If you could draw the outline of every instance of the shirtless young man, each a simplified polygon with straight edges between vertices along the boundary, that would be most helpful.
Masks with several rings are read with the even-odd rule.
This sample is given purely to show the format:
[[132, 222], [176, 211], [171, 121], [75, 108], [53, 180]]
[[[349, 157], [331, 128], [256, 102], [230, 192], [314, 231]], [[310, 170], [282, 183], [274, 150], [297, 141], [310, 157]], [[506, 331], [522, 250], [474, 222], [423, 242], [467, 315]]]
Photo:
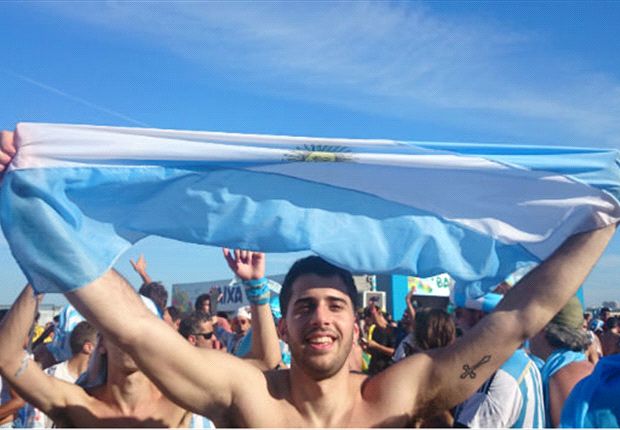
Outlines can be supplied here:
[[[615, 230], [614, 226], [572, 236], [549, 258], [526, 276], [508, 293], [500, 306], [463, 337], [448, 347], [408, 357], [372, 378], [348, 372], [347, 359], [352, 345], [357, 339], [359, 329], [355, 323], [354, 306], [350, 296], [350, 274], [319, 262], [301, 263], [289, 272], [280, 297], [290, 294], [290, 299], [282, 303], [284, 339], [289, 343], [293, 358], [290, 369], [264, 372], [232, 356], [193, 347], [163, 322], [151, 315], [125, 280], [113, 269], [85, 287], [66, 294], [71, 303], [109, 338], [113, 339], [134, 358], [140, 368], [154, 381], [164, 394], [185, 408], [211, 418], [218, 427], [363, 427], [374, 426], [405, 427], [415, 418], [437, 410], [445, 410], [465, 400], [526, 340], [538, 332], [574, 294], [602, 253]], [[248, 278], [260, 286], [261, 270], [248, 270]], [[16, 380], [29, 378], [34, 372], [29, 365]], [[5, 150], [4, 160], [10, 160], [10, 150]], [[7, 369], [14, 374], [19, 365]]]
[[[28, 358], [22, 347], [24, 338], [28, 335], [37, 306], [37, 300], [31, 287], [27, 286], [21, 294], [0, 327], [0, 371], [5, 377], [26, 400], [50, 417], [58, 427], [203, 427], [203, 421], [200, 416], [196, 416], [169, 400], [136, 365], [133, 359], [104, 336], [103, 343], [107, 357], [107, 377], [105, 383], [91, 390], [59, 380], [46, 374]], [[256, 343], [247, 362], [261, 369], [274, 368], [280, 358], [279, 347], [269, 305], [252, 306], [258, 324], [265, 323], [262, 327], [256, 327]], [[156, 340], [159, 335], [157, 326], [144, 335]], [[236, 266], [237, 271], [243, 271], [244, 263], [228, 257]], [[130, 318], [125, 316], [123, 324], [130, 323]], [[263, 345], [269, 346], [263, 354]], [[214, 352], [220, 356], [226, 353]]]

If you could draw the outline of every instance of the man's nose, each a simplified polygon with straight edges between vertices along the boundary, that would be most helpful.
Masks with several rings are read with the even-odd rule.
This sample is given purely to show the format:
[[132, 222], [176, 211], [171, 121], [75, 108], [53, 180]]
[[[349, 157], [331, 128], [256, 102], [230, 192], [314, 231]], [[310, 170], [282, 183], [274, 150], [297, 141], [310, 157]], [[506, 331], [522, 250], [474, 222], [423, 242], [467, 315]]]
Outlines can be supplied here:
[[329, 307], [325, 303], [321, 303], [317, 305], [312, 315], [312, 319], [311, 321], [313, 325], [320, 326], [328, 325], [330, 322], [330, 314]]

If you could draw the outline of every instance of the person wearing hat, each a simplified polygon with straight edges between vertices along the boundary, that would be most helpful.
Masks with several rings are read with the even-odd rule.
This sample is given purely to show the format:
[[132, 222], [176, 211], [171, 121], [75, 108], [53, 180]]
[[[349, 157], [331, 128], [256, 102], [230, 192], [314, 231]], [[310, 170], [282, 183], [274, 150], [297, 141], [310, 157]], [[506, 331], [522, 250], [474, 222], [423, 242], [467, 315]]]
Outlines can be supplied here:
[[[457, 407], [455, 412], [454, 427], [497, 428], [544, 428], [544, 407], [541, 376], [537, 367], [523, 348], [519, 348], [513, 354], [494, 374], [481, 385], [478, 391]], [[495, 308], [504, 296], [492, 292], [476, 298], [470, 298], [463, 295], [453, 295], [452, 299], [456, 307], [455, 313], [456, 325], [465, 334], [478, 324], [484, 324], [483, 318]], [[465, 370], [475, 372], [475, 365]]]
[[[215, 326], [215, 332], [218, 339], [226, 347], [226, 351], [234, 355], [242, 357], [249, 351], [249, 342], [243, 342], [244, 337], [248, 334], [252, 323], [252, 316], [249, 307], [243, 306], [238, 308], [232, 321], [231, 326], [234, 332], [229, 332], [223, 329], [218, 325]], [[241, 348], [242, 343], [245, 345]]]
[[581, 304], [577, 298], [573, 297], [554, 317], [543, 330], [533, 337], [530, 342], [532, 352], [546, 361], [541, 370], [545, 403], [546, 427], [558, 427], [560, 423], [560, 416], [564, 403], [574, 386], [582, 379], [592, 373], [593, 365], [588, 360], [585, 354], [590, 342], [587, 334], [583, 327], [583, 310]]

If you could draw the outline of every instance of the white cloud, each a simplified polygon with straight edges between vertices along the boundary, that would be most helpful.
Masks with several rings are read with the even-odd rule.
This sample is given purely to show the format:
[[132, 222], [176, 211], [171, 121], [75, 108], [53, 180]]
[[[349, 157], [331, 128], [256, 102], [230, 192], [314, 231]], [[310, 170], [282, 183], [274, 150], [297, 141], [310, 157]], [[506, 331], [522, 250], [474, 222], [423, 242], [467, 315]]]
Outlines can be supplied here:
[[252, 82], [264, 92], [340, 105], [348, 108], [410, 119], [423, 119], [486, 129], [496, 129], [525, 134], [524, 129], [547, 127], [565, 144], [565, 136], [572, 136], [573, 142], [595, 140], [598, 144], [619, 145], [620, 84], [605, 74], [584, 72], [582, 65], [555, 52], [542, 52], [541, 35], [508, 28], [503, 24], [444, 17], [418, 3], [364, 2], [305, 3], [241, 2], [187, 3], [93, 2], [76, 4], [60, 3], [53, 6], [57, 12], [159, 45], [186, 59], [222, 72], [240, 82]]

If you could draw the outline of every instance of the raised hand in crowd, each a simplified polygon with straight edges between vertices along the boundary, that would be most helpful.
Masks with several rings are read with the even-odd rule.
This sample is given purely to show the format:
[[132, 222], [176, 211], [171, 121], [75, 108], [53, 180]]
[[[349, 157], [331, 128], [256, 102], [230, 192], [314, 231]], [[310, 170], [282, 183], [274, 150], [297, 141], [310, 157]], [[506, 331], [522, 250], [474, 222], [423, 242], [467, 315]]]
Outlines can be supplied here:
[[151, 277], [147, 274], [147, 264], [143, 254], [141, 254], [137, 260], [130, 259], [130, 263], [132, 267], [138, 274], [141, 278], [144, 285], [151, 283], [152, 281]]
[[223, 248], [224, 257], [230, 269], [243, 281], [256, 280], [263, 278], [265, 274], [265, 256], [263, 253], [236, 249], [233, 251], [227, 248]]

